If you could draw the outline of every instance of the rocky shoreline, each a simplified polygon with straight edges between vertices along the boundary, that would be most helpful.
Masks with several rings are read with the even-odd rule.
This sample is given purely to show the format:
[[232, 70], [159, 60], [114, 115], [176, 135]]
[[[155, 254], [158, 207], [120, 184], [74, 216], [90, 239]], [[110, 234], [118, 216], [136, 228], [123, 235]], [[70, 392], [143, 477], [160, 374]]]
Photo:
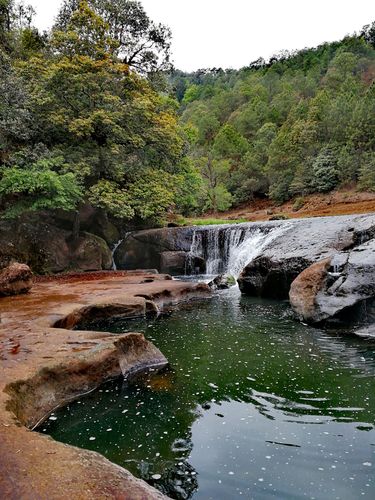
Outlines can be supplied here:
[[71, 329], [88, 321], [111, 317], [134, 317], [161, 312], [166, 308], [187, 300], [210, 296], [210, 291], [206, 285], [171, 280], [169, 276], [142, 272], [131, 273], [100, 273], [97, 277], [86, 280], [85, 276], [65, 277], [59, 280], [46, 280], [35, 284], [29, 294], [3, 298], [0, 302], [0, 335], [2, 374], [0, 385], [0, 494], [2, 498], [36, 498], [40, 499], [83, 498], [122, 498], [141, 499], [164, 498], [159, 492], [98, 454], [59, 443], [46, 436], [30, 431], [56, 408], [94, 389], [107, 380], [123, 375], [130, 378], [140, 371], [160, 369], [168, 364], [164, 356], [140, 334], [117, 335]]
[[[0, 384], [0, 468], [4, 472], [0, 478], [0, 497], [5, 498], [125, 498], [138, 499], [163, 498], [161, 494], [123, 469], [111, 463], [99, 454], [58, 443], [48, 437], [31, 431], [57, 408], [95, 389], [107, 380], [123, 375], [129, 380], [141, 371], [159, 370], [169, 363], [159, 350], [138, 333], [119, 335], [79, 330], [85, 325], [110, 318], [130, 318], [156, 315], [177, 304], [191, 299], [209, 297], [212, 292], [207, 284], [173, 280], [169, 274], [158, 274], [157, 270], [140, 271], [134, 270], [91, 272], [35, 278], [31, 289], [31, 275], [26, 266], [16, 264], [1, 273], [4, 294], [0, 301], [0, 356], [3, 369]], [[205, 242], [215, 242], [214, 257], [229, 263], [227, 256], [218, 254], [221, 248], [230, 253], [230, 245], [251, 242], [254, 234], [263, 239], [261, 250], [244, 268], [238, 279], [241, 291], [249, 295], [288, 300], [298, 319], [313, 324], [342, 323], [360, 336], [373, 337], [375, 313], [375, 214], [348, 216], [239, 226], [212, 228], [170, 228], [137, 232], [119, 246], [118, 253], [133, 267], [142, 259], [145, 266], [182, 271], [188, 260], [199, 269], [204, 269], [212, 253]], [[196, 231], [200, 232], [202, 245], [193, 249]], [[218, 278], [213, 289], [231, 285]], [[8, 295], [28, 291], [22, 295]]]

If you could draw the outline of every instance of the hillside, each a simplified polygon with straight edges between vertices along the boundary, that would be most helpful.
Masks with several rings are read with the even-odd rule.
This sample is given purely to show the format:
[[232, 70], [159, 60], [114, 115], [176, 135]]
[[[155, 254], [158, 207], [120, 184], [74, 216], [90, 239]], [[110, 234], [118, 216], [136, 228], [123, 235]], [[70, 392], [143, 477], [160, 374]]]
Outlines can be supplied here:
[[[302, 199], [298, 198], [292, 199], [281, 204], [275, 204], [270, 198], [256, 199], [249, 202], [245, 202], [236, 207], [220, 213], [209, 211], [202, 215], [199, 220], [203, 225], [205, 220], [210, 221], [234, 222], [243, 221], [265, 221], [275, 218], [295, 218], [318, 217], [341, 215], [375, 213], [375, 192], [361, 192], [351, 189], [341, 189], [326, 193], [309, 194]], [[187, 218], [185, 222], [196, 221], [196, 219]]]
[[358, 190], [375, 190], [375, 46], [374, 25], [364, 28], [360, 34], [347, 37], [340, 41], [293, 53], [280, 53], [267, 63], [261, 59], [238, 71], [217, 69], [199, 71], [189, 74], [176, 71], [170, 78], [180, 105], [180, 120], [190, 140], [189, 158], [200, 181], [192, 208], [196, 211], [225, 211], [259, 197], [266, 197], [279, 204], [296, 197], [304, 197], [313, 193], [324, 193], [354, 185]]

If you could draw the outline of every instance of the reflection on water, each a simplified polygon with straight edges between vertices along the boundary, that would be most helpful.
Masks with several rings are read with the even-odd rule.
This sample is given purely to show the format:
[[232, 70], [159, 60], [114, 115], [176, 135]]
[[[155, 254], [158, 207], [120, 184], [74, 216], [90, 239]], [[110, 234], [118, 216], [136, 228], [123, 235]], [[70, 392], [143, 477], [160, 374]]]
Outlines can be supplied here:
[[40, 429], [61, 441], [98, 451], [171, 496], [178, 499], [281, 498], [352, 499], [375, 498], [374, 474], [375, 454], [375, 359], [373, 342], [341, 336], [304, 326], [293, 321], [286, 304], [241, 297], [236, 290], [230, 290], [209, 301], [184, 307], [163, 318], [112, 324], [111, 331], [143, 331], [170, 360], [172, 369], [148, 380], [145, 385], [126, 386], [122, 381], [112, 382], [86, 397], [55, 413]]

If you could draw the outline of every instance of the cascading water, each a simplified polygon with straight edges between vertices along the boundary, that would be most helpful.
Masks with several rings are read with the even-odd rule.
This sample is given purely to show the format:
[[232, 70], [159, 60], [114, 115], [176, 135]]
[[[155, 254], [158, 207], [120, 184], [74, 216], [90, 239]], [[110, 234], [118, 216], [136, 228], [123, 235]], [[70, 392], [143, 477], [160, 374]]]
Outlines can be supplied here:
[[115, 243], [112, 249], [112, 270], [116, 271], [117, 269], [117, 268], [114, 257], [115, 253], [117, 249], [121, 244], [124, 240], [125, 239], [121, 239], [116, 243]]
[[[205, 259], [206, 263], [206, 273], [209, 275], [215, 275], [225, 273], [229, 274], [237, 278], [248, 263], [261, 253], [261, 251], [275, 239], [289, 228], [289, 223], [284, 223], [279, 226], [273, 226], [260, 228], [252, 225], [220, 226], [200, 228], [194, 229], [190, 254], [190, 262], [194, 262], [194, 258], [199, 257]], [[194, 268], [190, 270], [194, 273]]]

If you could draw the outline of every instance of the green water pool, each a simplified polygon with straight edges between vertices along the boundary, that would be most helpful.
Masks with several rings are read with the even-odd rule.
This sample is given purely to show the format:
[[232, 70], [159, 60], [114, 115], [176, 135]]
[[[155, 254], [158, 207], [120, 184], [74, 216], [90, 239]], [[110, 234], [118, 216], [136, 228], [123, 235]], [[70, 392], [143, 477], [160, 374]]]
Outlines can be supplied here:
[[375, 343], [313, 328], [297, 323], [291, 316], [288, 304], [258, 300], [242, 296], [233, 289], [204, 302], [191, 303], [157, 319], [109, 323], [95, 326], [115, 332], [141, 331], [169, 358], [171, 369], [142, 383], [130, 386], [119, 380], [108, 383], [89, 395], [54, 413], [38, 430], [60, 441], [99, 452], [174, 498], [215, 499], [249, 498], [262, 499], [344, 499], [375, 498], [374, 468], [375, 464]]

